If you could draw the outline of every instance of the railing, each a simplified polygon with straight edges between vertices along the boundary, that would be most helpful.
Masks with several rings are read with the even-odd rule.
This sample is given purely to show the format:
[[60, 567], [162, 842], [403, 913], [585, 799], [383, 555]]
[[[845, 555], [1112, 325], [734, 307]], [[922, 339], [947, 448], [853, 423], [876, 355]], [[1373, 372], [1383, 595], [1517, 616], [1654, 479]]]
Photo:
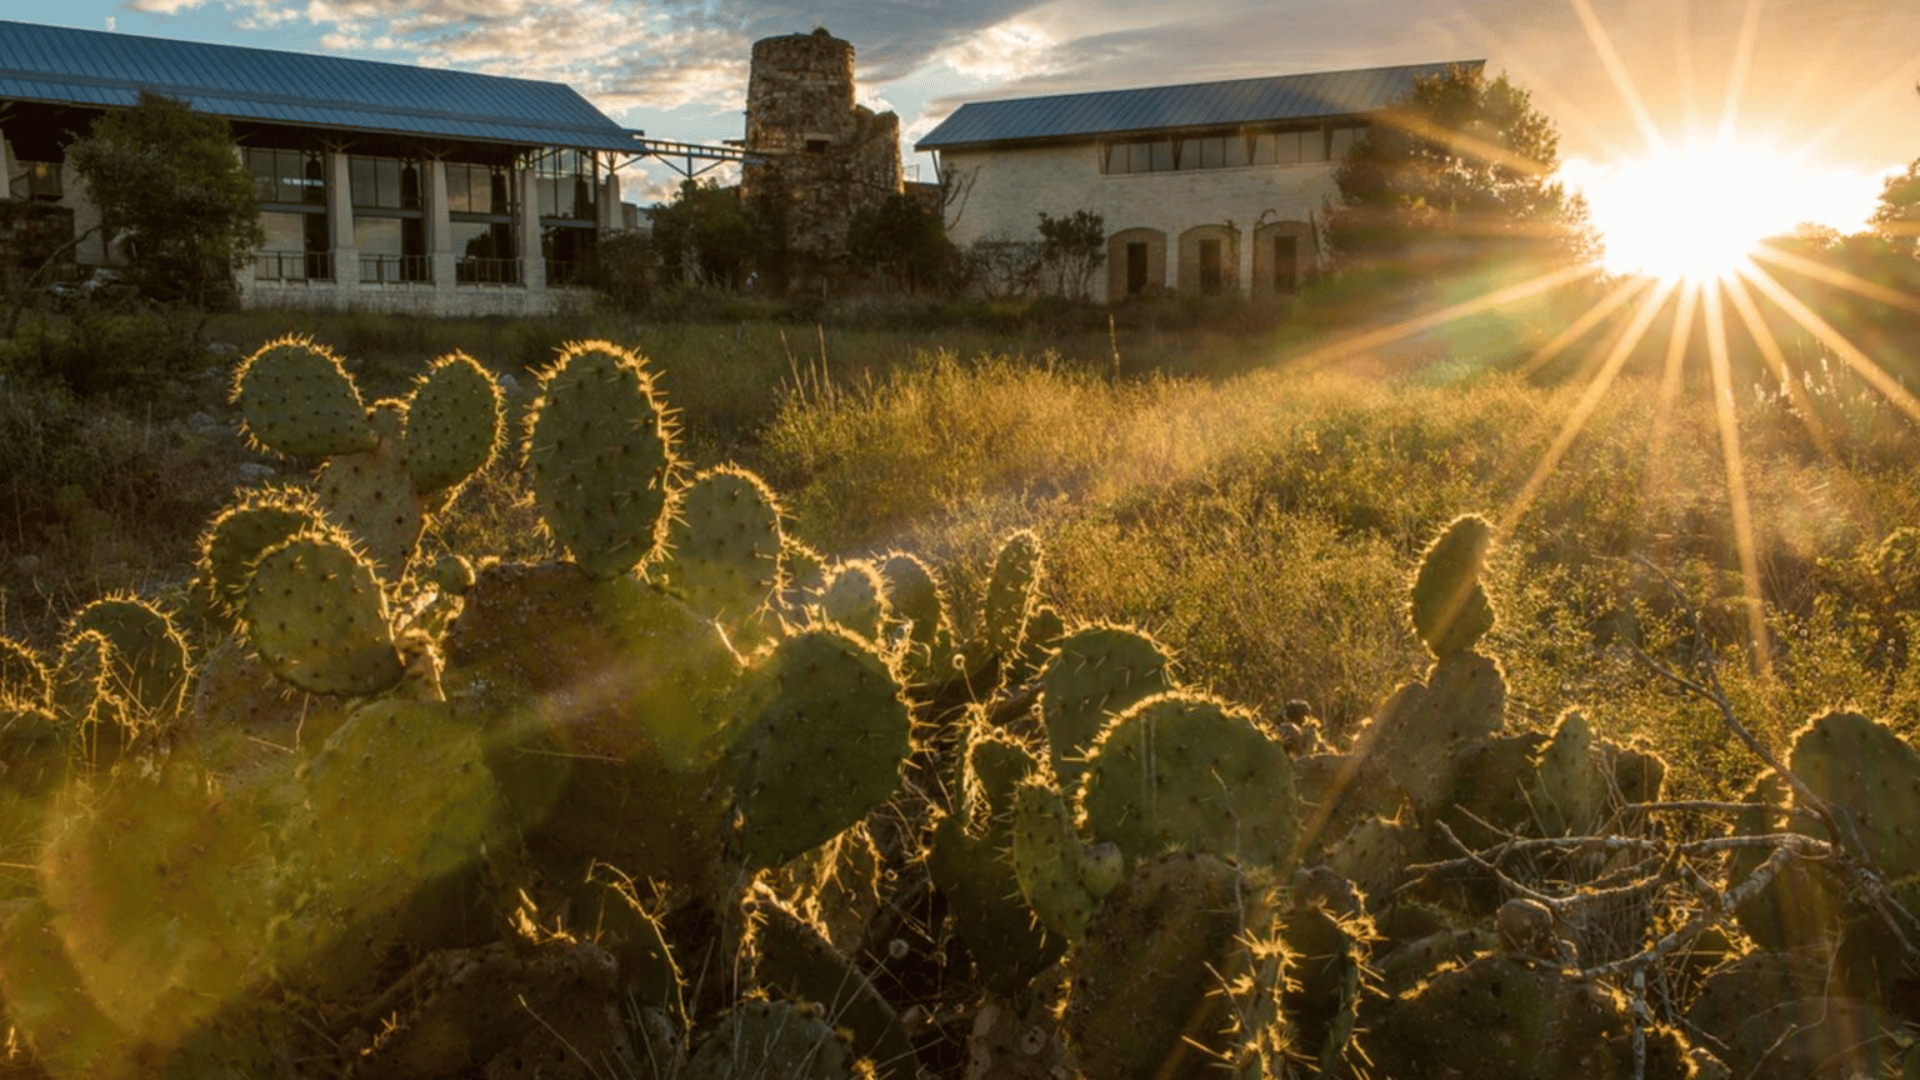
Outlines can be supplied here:
[[521, 260], [512, 258], [475, 258], [461, 257], [456, 264], [456, 283], [463, 285], [513, 285], [522, 283]]
[[332, 255], [326, 252], [282, 251], [262, 251], [255, 255], [255, 279], [261, 281], [299, 281], [318, 280], [327, 281], [333, 279]]
[[584, 287], [590, 285], [591, 263], [582, 261], [568, 261], [549, 259], [545, 261], [546, 271], [546, 283], [550, 286], [577, 286]]
[[430, 259], [424, 256], [392, 255], [360, 255], [361, 283], [380, 284], [431, 283], [432, 279]]

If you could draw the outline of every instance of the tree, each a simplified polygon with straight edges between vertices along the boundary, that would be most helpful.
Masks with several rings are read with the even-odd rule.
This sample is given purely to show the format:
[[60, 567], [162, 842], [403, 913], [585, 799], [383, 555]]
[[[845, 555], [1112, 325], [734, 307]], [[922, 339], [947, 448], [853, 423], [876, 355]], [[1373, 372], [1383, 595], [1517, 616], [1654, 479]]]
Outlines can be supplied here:
[[1551, 178], [1558, 164], [1558, 136], [1551, 121], [1532, 106], [1529, 94], [1502, 75], [1489, 81], [1478, 68], [1456, 67], [1448, 73], [1419, 80], [1405, 100], [1372, 125], [1336, 170], [1340, 201], [1327, 222], [1329, 241], [1342, 268], [1388, 264], [1436, 269], [1432, 264], [1475, 263], [1493, 257], [1521, 255], [1554, 259], [1589, 259], [1597, 246], [1584, 201]]
[[232, 133], [224, 119], [195, 112], [186, 102], [143, 90], [135, 107], [109, 111], [94, 122], [90, 134], [68, 147], [67, 156], [100, 211], [102, 232], [108, 239], [125, 238], [131, 279], [150, 298], [207, 306], [231, 298], [234, 272], [246, 264], [264, 239], [259, 223], [251, 175], [235, 154]]
[[1884, 238], [1892, 247], [1910, 256], [1920, 249], [1920, 160], [1916, 160], [1902, 173], [1890, 177], [1886, 180], [1876, 208], [1870, 219], [1871, 231]]
[[859, 210], [850, 224], [848, 242], [850, 256], [858, 264], [873, 267], [911, 292], [924, 287], [941, 287], [954, 278], [959, 259], [958, 251], [947, 237], [940, 213], [925, 209], [921, 203], [903, 193], [893, 193], [878, 205]]
[[653, 224], [653, 245], [660, 261], [663, 280], [669, 286], [685, 283], [739, 288], [774, 242], [774, 235], [742, 202], [737, 188], [723, 188], [689, 179], [683, 182], [674, 203], [653, 206], [648, 212]]
[[1104, 261], [1106, 236], [1102, 216], [1083, 209], [1058, 219], [1041, 211], [1039, 229], [1042, 238], [1041, 261], [1050, 276], [1058, 295], [1077, 299], [1086, 297], [1094, 273]]

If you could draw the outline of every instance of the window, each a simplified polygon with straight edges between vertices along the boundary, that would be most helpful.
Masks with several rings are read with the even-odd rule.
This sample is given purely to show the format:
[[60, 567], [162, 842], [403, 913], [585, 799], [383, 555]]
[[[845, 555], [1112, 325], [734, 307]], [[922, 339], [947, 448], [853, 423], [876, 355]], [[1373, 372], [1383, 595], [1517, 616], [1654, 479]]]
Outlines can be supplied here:
[[1238, 133], [1182, 138], [1178, 165], [1181, 170], [1234, 167], [1248, 165], [1246, 140]]
[[575, 150], [548, 150], [535, 157], [533, 166], [538, 212], [541, 217], [583, 221], [594, 221], [597, 215], [598, 162], [595, 155]]
[[255, 258], [255, 279], [277, 281], [329, 280], [333, 278], [327, 173], [324, 157], [319, 151], [247, 146], [241, 153], [253, 178], [256, 200], [261, 206], [260, 222], [267, 239]]
[[828, 149], [829, 145], [829, 141], [825, 139], [810, 139], [805, 141], [805, 151], [811, 154], [824, 154]]
[[18, 162], [24, 172], [12, 185], [15, 191], [28, 198], [58, 200], [63, 197], [63, 168], [60, 162], [25, 162]]
[[448, 163], [446, 167], [452, 248], [455, 259], [455, 283], [463, 285], [497, 285], [518, 284], [521, 280], [521, 266], [517, 245], [517, 215], [520, 208], [517, 175], [511, 166], [498, 164]]
[[1336, 161], [1344, 159], [1365, 131], [1364, 126], [1347, 126], [1333, 128], [1330, 134], [1330, 144], [1331, 158]]
[[505, 166], [458, 163], [450, 162], [444, 165], [448, 192], [449, 213], [456, 214], [512, 215], [513, 209], [511, 170]]
[[1130, 296], [1139, 295], [1145, 292], [1148, 286], [1148, 264], [1149, 254], [1147, 242], [1129, 242], [1126, 246], [1126, 293]]
[[423, 164], [413, 159], [356, 156], [349, 158], [349, 173], [354, 214], [355, 245], [359, 252], [362, 282], [386, 284], [432, 281], [431, 264], [426, 252], [423, 206]]
[[1108, 148], [1108, 172], [1117, 174], [1168, 171], [1174, 170], [1174, 147], [1171, 139], [1156, 139], [1113, 143]]

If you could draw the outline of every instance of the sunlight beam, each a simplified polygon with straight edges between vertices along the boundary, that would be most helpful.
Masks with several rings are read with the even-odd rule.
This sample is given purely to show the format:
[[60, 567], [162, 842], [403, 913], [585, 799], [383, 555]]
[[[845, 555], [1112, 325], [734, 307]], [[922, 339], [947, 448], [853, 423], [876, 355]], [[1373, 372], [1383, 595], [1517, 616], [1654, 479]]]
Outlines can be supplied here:
[[1920, 400], [1903, 386], [1829, 323], [1811, 310], [1806, 304], [1783, 287], [1760, 267], [1750, 265], [1741, 272], [1743, 276], [1791, 317], [1828, 347], [1851, 368], [1911, 419], [1920, 422]]
[[1794, 407], [1802, 416], [1817, 450], [1831, 463], [1842, 466], [1839, 471], [1843, 477], [1848, 474], [1828, 433], [1799, 380], [1793, 374], [1776, 337], [1764, 319], [1742, 280], [1737, 275], [1723, 282], [1728, 297], [1762, 357], [1786, 390]]
[[1750, 72], [1756, 46], [1763, 0], [1748, 0], [1735, 50], [1735, 60], [1730, 76], [1719, 128], [1719, 141], [1726, 143], [1733, 141], [1741, 101]]
[[1572, 6], [1611, 79], [1641, 130], [1649, 147], [1657, 153], [1665, 152], [1665, 141], [1634, 85], [1630, 75], [1588, 0], [1569, 0]]
[[1328, 363], [1372, 350], [1490, 309], [1532, 297], [1556, 287], [1593, 274], [1593, 268], [1585, 265], [1572, 265], [1525, 282], [1386, 327], [1301, 353], [1290, 360], [1293, 364], [1303, 366]]
[[1694, 321], [1697, 315], [1700, 292], [1697, 282], [1684, 281], [1680, 294], [1673, 331], [1669, 339], [1665, 362], [1649, 436], [1649, 451], [1646, 484], [1652, 488], [1665, 474], [1655, 475], [1665, 453], [1674, 414], [1677, 410], [1684, 372], [1685, 358], [1691, 342]]
[[1597, 302], [1590, 310], [1537, 350], [1516, 373], [1520, 378], [1528, 378], [1554, 359], [1624, 304], [1643, 288], [1656, 287], [1648, 278], [1634, 277], [1626, 280], [1611, 293]]
[[1771, 671], [1770, 646], [1754, 536], [1751, 504], [1745, 480], [1732, 385], [1731, 368], [1725, 321], [1718, 288], [1704, 288], [1707, 338], [1715, 409], [1722, 451], [1735, 544], [1743, 583], [1744, 601], [1756, 670], [1764, 676]]
[[1920, 314], [1920, 297], [1880, 284], [1845, 271], [1763, 243], [1755, 249], [1756, 257], [1832, 285], [1849, 290], [1864, 298]]
[[1505, 513], [1496, 529], [1497, 535], [1510, 535], [1562, 458], [1583, 430], [1591, 416], [1678, 284], [1665, 281], [1644, 298], [1631, 323], [1563, 424], [1559, 433]]

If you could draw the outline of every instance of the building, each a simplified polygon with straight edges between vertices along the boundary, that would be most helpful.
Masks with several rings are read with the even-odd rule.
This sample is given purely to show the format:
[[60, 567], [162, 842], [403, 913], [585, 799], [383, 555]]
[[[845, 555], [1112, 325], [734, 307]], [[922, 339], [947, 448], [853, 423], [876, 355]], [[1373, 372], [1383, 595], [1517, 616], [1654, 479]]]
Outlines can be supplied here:
[[[432, 314], [540, 314], [579, 289], [582, 273], [602, 233], [624, 227], [617, 169], [661, 149], [739, 160], [740, 152], [650, 142], [602, 114], [571, 88], [559, 84], [383, 63], [0, 21], [0, 164], [13, 196], [67, 206], [77, 235], [87, 233], [99, 220], [81, 183], [63, 167], [64, 148], [106, 109], [133, 105], [143, 89], [175, 97], [230, 121], [240, 155], [254, 176], [267, 242], [240, 282], [243, 303], [405, 311]], [[108, 265], [114, 258], [95, 232], [76, 249], [81, 264]]]
[[761, 39], [752, 48], [744, 147], [762, 157], [743, 166], [741, 196], [750, 203], [764, 199], [773, 205], [782, 231], [790, 281], [796, 286], [824, 283], [846, 272], [849, 230], [855, 217], [903, 191], [898, 118], [893, 112], [877, 113], [855, 103], [855, 54], [853, 46], [822, 28], [809, 33]]
[[1333, 177], [1339, 161], [1369, 123], [1411, 91], [1416, 80], [1463, 67], [1479, 70], [1483, 60], [1293, 75], [964, 104], [915, 145], [936, 155], [950, 199], [946, 211], [950, 238], [963, 247], [980, 240], [1037, 240], [1038, 215], [1088, 210], [1103, 217], [1108, 239], [1106, 271], [1094, 284], [1095, 298], [1109, 301], [1164, 289], [1270, 297], [1294, 293], [1323, 260], [1325, 207], [1338, 196]]

